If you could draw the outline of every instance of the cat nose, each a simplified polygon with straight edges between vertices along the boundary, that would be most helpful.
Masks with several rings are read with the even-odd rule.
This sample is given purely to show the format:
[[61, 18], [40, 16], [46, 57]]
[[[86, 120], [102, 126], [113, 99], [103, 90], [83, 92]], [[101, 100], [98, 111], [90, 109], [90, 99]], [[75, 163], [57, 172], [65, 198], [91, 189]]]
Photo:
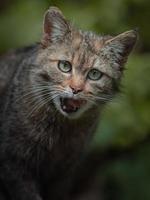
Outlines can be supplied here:
[[70, 87], [72, 90], [73, 94], [78, 94], [76, 93], [82, 92], [83, 89], [82, 88], [78, 88], [71, 86]]

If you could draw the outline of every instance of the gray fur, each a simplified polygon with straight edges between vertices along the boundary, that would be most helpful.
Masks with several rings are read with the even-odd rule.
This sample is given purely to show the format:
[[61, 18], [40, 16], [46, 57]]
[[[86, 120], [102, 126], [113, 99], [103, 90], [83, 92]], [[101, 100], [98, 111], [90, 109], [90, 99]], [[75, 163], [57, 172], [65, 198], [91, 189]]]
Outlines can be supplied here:
[[[0, 193], [1, 199], [18, 200], [31, 200], [66, 199], [65, 192], [67, 188], [67, 179], [71, 178], [74, 170], [92, 136], [95, 131], [102, 108], [105, 102], [110, 100], [109, 95], [112, 97], [117, 91], [113, 84], [115, 80], [117, 86], [117, 81], [121, 78], [122, 72], [119, 68], [123, 67], [122, 59], [131, 51], [126, 52], [126, 44], [121, 42], [121, 37], [118, 42], [110, 41], [112, 37], [106, 36], [102, 38], [90, 33], [78, 31], [70, 26], [57, 8], [51, 8], [46, 15], [48, 28], [44, 29], [47, 33], [43, 35], [42, 45], [38, 44], [33, 46], [12, 52], [5, 56], [0, 58], [0, 183], [4, 189]], [[89, 82], [91, 90], [90, 95], [85, 95], [84, 91], [75, 98], [79, 98], [83, 96], [89, 100], [93, 101], [75, 120], [64, 116], [57, 108], [54, 100], [55, 90], [51, 100], [46, 100], [46, 95], [52, 95], [51, 89], [59, 86], [66, 80], [66, 76], [58, 70], [55, 59], [62, 59], [74, 60], [75, 78], [79, 79], [78, 83], [81, 81], [85, 82], [85, 76], [91, 67], [96, 67], [103, 71], [104, 75], [102, 79], [96, 82]], [[69, 28], [67, 37], [67, 41], [62, 39], [65, 35], [63, 30]], [[133, 47], [136, 37], [134, 37], [134, 41], [129, 43]], [[94, 100], [89, 97], [93, 93]], [[57, 91], [57, 95], [60, 95], [60, 91]], [[63, 92], [68, 90], [64, 87]], [[124, 43], [126, 37], [123, 36]], [[99, 97], [101, 101], [97, 100]]]

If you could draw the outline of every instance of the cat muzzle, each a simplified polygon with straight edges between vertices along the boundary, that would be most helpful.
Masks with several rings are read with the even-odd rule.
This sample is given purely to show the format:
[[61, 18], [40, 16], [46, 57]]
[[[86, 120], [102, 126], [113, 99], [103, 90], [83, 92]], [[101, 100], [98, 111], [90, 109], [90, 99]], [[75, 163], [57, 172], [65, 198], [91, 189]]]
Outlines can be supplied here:
[[86, 100], [80, 99], [66, 98], [60, 98], [61, 106], [62, 110], [67, 113], [71, 113], [76, 112], [84, 105], [86, 104]]

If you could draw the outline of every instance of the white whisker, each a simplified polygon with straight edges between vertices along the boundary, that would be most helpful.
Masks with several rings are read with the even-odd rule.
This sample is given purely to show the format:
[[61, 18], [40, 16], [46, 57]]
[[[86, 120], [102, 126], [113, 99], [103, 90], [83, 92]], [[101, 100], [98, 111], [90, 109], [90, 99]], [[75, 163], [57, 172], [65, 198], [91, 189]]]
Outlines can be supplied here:
[[59, 97], [59, 94], [55, 94], [55, 97], [53, 94], [52, 98], [48, 93], [47, 96], [47, 97], [43, 99], [39, 100], [41, 101], [36, 101], [36, 103], [34, 107], [32, 109], [28, 116], [32, 116], [32, 114], [36, 112], [46, 104], [49, 102], [50, 102], [56, 98], [58, 95]]

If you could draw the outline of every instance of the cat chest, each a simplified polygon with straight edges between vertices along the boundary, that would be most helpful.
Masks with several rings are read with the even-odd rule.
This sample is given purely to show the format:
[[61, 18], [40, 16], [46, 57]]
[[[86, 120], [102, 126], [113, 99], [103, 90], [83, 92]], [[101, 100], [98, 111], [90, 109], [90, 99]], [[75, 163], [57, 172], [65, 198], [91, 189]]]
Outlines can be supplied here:
[[63, 135], [63, 136], [60, 137], [58, 141], [54, 144], [53, 145], [52, 149], [43, 151], [43, 152], [44, 153], [40, 152], [40, 160], [39, 164], [36, 164], [35, 162], [35, 167], [38, 166], [39, 166], [37, 172], [34, 170], [34, 174], [36, 172], [36, 176], [41, 180], [45, 182], [48, 182], [48, 180], [56, 180], [63, 176], [74, 168], [79, 159], [81, 154], [83, 151], [85, 144], [85, 138], [81, 137], [81, 135], [75, 135], [71, 137], [67, 137]]
[[[48, 145], [44, 148], [42, 147], [40, 151], [39, 148], [34, 157], [34, 158], [38, 158], [35, 161], [34, 165], [33, 172], [37, 178], [39, 178], [41, 182], [49, 182], [49, 180], [54, 180], [54, 181], [64, 176], [70, 172], [76, 165], [80, 159], [80, 157], [90, 139], [94, 132], [95, 128], [95, 126], [91, 126], [91, 124], [89, 123], [85, 123], [81, 125], [76, 124], [73, 126], [68, 125], [60, 128], [54, 129], [53, 130], [52, 138], [48, 138], [52, 141], [49, 146], [49, 142], [47, 143]], [[34, 169], [37, 168], [37, 170]]]

